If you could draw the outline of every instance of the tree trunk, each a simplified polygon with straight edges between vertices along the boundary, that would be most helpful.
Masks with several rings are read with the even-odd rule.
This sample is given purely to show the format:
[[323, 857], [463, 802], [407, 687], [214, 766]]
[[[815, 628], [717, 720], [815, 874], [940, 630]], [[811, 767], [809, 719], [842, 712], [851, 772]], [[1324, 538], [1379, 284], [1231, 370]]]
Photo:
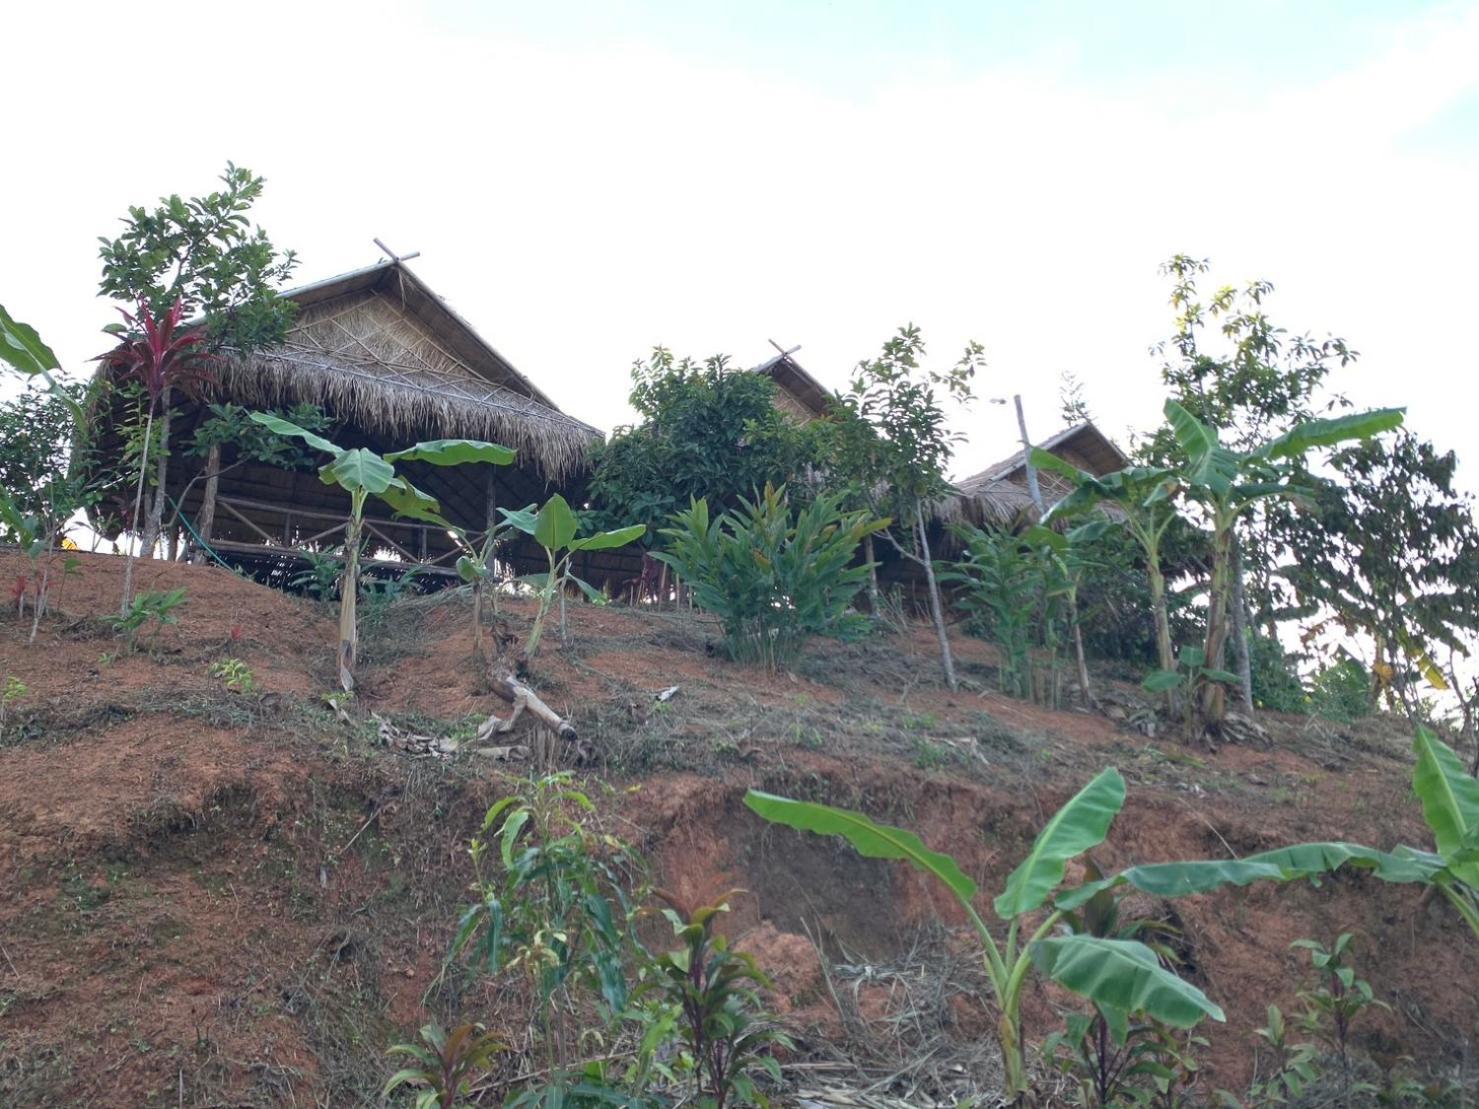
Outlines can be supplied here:
[[167, 388], [162, 395], [160, 418], [161, 428], [160, 442], [156, 460], [156, 485], [143, 535], [140, 542], [140, 554], [153, 558], [155, 547], [161, 538], [164, 509], [167, 498], [167, 475], [169, 456], [169, 440], [171, 420], [170, 392]]
[[1092, 708], [1094, 701], [1091, 689], [1079, 619], [1076, 598], [1076, 591], [1069, 593], [1069, 614], [1072, 630], [1081, 706], [1086, 709]]
[[1239, 680], [1241, 709], [1250, 716], [1254, 713], [1248, 614], [1243, 564], [1240, 545], [1235, 534], [1232, 541], [1233, 574], [1232, 579], [1232, 625], [1234, 652]]
[[197, 551], [194, 560], [197, 564], [207, 564], [210, 558], [207, 548], [212, 541], [214, 520], [216, 511], [221, 457], [221, 447], [219, 443], [214, 443], [209, 450], [206, 463], [206, 477], [201, 506], [196, 522], [196, 532], [203, 549]]
[[366, 494], [352, 493], [351, 515], [346, 528], [344, 571], [341, 580], [338, 662], [338, 674], [341, 687], [345, 692], [352, 692], [354, 687], [353, 673], [357, 651], [357, 603], [360, 537], [363, 506]]
[[[152, 439], [152, 427], [154, 415], [152, 406], [147, 417], [131, 524], [131, 530], [137, 535], [148, 465], [149, 446]], [[126, 555], [120, 611], [120, 615], [126, 615], [131, 607], [133, 573], [136, 554], [131, 548]]]
[[1173, 672], [1176, 668], [1172, 645], [1165, 591], [1165, 579], [1155, 556], [1148, 560], [1148, 573], [1156, 634], [1157, 654], [1160, 669]]
[[874, 542], [874, 537], [870, 534], [864, 537], [864, 556], [869, 565], [868, 587], [867, 592], [870, 609], [870, 615], [876, 618], [880, 615], [879, 590]]
[[[1206, 665], [1213, 666], [1223, 652], [1227, 635], [1228, 599], [1231, 583], [1231, 527], [1214, 537], [1212, 574], [1207, 619], [1207, 636], [1204, 649]], [[1203, 686], [1201, 694], [1202, 723], [1214, 731], [1226, 714], [1225, 688], [1221, 682], [1207, 681]]]
[[944, 619], [938, 584], [934, 573], [921, 500], [916, 502], [916, 522], [930, 602], [932, 619], [941, 651], [942, 667], [948, 689], [954, 691], [958, 689], [958, 683]]

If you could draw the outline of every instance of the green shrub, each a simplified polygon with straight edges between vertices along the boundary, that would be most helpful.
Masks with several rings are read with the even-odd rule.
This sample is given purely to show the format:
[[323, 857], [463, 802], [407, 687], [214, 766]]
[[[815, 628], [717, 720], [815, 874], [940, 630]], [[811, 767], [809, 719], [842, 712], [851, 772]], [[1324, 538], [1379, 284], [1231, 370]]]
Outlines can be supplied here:
[[971, 629], [996, 644], [999, 654], [999, 690], [1021, 699], [1035, 699], [1035, 670], [1046, 670], [1049, 703], [1057, 704], [1059, 651], [1071, 640], [1070, 599], [1082, 561], [1081, 554], [1070, 555], [1067, 544], [1061, 553], [1040, 539], [1047, 529], [1032, 529], [1040, 534], [1017, 534], [1000, 529], [962, 527], [955, 532], [965, 544], [964, 556], [940, 574], [941, 580], [962, 586], [958, 602], [970, 615]]
[[1364, 666], [1355, 658], [1346, 658], [1318, 671], [1311, 683], [1311, 709], [1318, 716], [1341, 723], [1350, 723], [1368, 716], [1372, 712], [1371, 679]]
[[1278, 640], [1255, 632], [1249, 635], [1249, 658], [1254, 702], [1257, 707], [1288, 713], [1305, 713], [1309, 711], [1309, 700], [1292, 660], [1284, 651]]
[[660, 533], [668, 540], [668, 550], [654, 556], [671, 566], [692, 589], [696, 605], [720, 618], [729, 655], [737, 661], [762, 662], [772, 669], [795, 658], [808, 638], [815, 635], [845, 636], [866, 630], [868, 619], [848, 610], [855, 596], [866, 584], [870, 564], [854, 561], [863, 538], [886, 527], [888, 521], [870, 520], [864, 512], [842, 512], [838, 498], [825, 495], [793, 514], [784, 486], [778, 489], [767, 485], [763, 494], [712, 520], [706, 499], [697, 500]]

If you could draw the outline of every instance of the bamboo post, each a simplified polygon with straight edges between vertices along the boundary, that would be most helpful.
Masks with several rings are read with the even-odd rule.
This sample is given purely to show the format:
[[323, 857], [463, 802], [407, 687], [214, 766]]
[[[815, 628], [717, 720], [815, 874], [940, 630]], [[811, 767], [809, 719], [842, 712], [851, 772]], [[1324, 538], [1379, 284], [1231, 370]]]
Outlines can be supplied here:
[[[221, 444], [213, 443], [208, 452], [206, 464], [206, 478], [201, 505], [196, 521], [196, 532], [202, 544], [206, 547], [212, 542], [219, 483], [221, 456]], [[198, 564], [205, 564], [209, 558], [207, 551], [202, 549], [195, 552], [194, 561]]]

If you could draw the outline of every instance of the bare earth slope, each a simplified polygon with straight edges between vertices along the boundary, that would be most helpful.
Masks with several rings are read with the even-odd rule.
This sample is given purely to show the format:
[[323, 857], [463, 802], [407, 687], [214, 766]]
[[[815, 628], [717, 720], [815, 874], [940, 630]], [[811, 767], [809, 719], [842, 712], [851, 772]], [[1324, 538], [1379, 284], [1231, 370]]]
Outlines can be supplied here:
[[[0, 1105], [375, 1105], [387, 1070], [384, 1050], [429, 1018], [499, 1020], [499, 996], [454, 974], [436, 981], [469, 877], [464, 844], [504, 785], [488, 760], [415, 758], [379, 743], [371, 710], [412, 731], [467, 735], [471, 720], [504, 707], [487, 695], [472, 657], [468, 602], [451, 593], [369, 610], [356, 723], [340, 724], [318, 695], [331, 687], [333, 613], [216, 570], [143, 562], [140, 588], [189, 587], [180, 622], [131, 655], [100, 620], [116, 608], [122, 560], [84, 555], [33, 646], [15, 616], [0, 617], [0, 671], [29, 687], [5, 720], [0, 755]], [[988, 891], [998, 888], [1045, 816], [1105, 764], [1121, 768], [1131, 797], [1098, 861], [1104, 868], [1181, 857], [1232, 857], [1302, 839], [1351, 838], [1381, 846], [1424, 842], [1402, 736], [1275, 720], [1276, 750], [1189, 751], [1169, 737], [1151, 741], [1100, 718], [940, 687], [926, 634], [883, 636], [862, 644], [817, 643], [793, 674], [768, 675], [706, 654], [713, 625], [692, 615], [572, 607], [569, 644], [550, 634], [534, 684], [593, 743], [598, 763], [586, 769], [669, 888], [694, 898], [744, 887], [730, 929], [777, 978], [777, 1006], [797, 1030], [801, 1057], [879, 1060], [927, 1052], [990, 1069], [990, 1014], [974, 995], [968, 949], [932, 925], [951, 906], [907, 868], [862, 861], [836, 843], [768, 831], [739, 804], [749, 786], [863, 808], [955, 854]], [[1228, 1024], [1209, 1031], [1208, 1083], [1239, 1090], [1250, 1076], [1252, 1033], [1270, 1002], [1291, 1008], [1303, 966], [1290, 941], [1355, 931], [1365, 974], [1394, 1009], [1367, 1024], [1367, 1050], [1460, 1068], [1479, 1029], [1479, 951], [1441, 907], [1354, 874], [1314, 887], [1242, 891], [1137, 909], [1175, 920], [1186, 973], [1228, 1010]], [[1040, 1040], [1070, 1000], [1034, 986], [1026, 1006], [1029, 1035]], [[236, 694], [207, 673], [212, 661], [242, 658], [260, 689]], [[962, 670], [981, 688], [990, 688], [990, 649], [961, 637]], [[922, 1066], [894, 1092], [924, 1103]], [[28, 572], [23, 558], [0, 554], [0, 582]], [[504, 617], [516, 633], [528, 612], [514, 603]], [[652, 694], [675, 684], [681, 692], [663, 705]], [[824, 977], [814, 940], [834, 965]]]

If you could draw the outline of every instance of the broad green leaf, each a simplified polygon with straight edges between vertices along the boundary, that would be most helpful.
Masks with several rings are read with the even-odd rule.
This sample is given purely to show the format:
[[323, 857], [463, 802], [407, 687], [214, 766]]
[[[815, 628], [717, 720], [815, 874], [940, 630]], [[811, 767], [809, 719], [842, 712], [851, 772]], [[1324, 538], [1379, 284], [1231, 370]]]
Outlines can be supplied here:
[[573, 550], [600, 550], [618, 548], [626, 545], [641, 537], [646, 531], [646, 525], [639, 524], [624, 528], [605, 532], [572, 541], [568, 546]]
[[459, 577], [463, 582], [471, 584], [477, 581], [482, 575], [482, 568], [477, 562], [463, 554], [456, 559], [455, 567]]
[[1043, 525], [1033, 525], [1022, 532], [1021, 537], [1025, 542], [1038, 547], [1046, 547], [1057, 553], [1062, 554], [1067, 552], [1070, 542], [1069, 537]]
[[516, 529], [533, 537], [537, 518], [537, 507], [531, 504], [522, 509], [513, 510], [500, 508], [499, 511], [507, 523]]
[[567, 580], [575, 584], [589, 601], [598, 605], [606, 605], [610, 599], [599, 589], [590, 583], [572, 574], [566, 574]]
[[282, 436], [289, 437], [298, 437], [314, 448], [337, 456], [345, 453], [344, 449], [322, 437], [274, 414], [261, 412], [252, 412], [249, 417], [255, 422]]
[[947, 855], [929, 850], [916, 835], [906, 830], [876, 823], [860, 813], [816, 803], [798, 801], [750, 789], [744, 799], [747, 806], [767, 821], [818, 834], [842, 836], [864, 857], [909, 861], [918, 870], [934, 876], [947, 886], [963, 904], [970, 905], [977, 892], [977, 884], [964, 874], [955, 860]]
[[1032, 464], [1037, 470], [1055, 473], [1076, 482], [1086, 479], [1092, 479], [1092, 475], [1074, 466], [1066, 460], [1057, 455], [1035, 446], [1031, 451], [1029, 457]]
[[1183, 675], [1173, 670], [1159, 670], [1151, 673], [1142, 681], [1142, 688], [1151, 693], [1163, 693], [1180, 686], [1184, 680]]
[[1387, 408], [1351, 414], [1333, 418], [1312, 420], [1301, 423], [1283, 435], [1271, 441], [1255, 452], [1257, 456], [1276, 460], [1300, 457], [1315, 448], [1334, 445], [1354, 439], [1363, 439], [1401, 426], [1405, 416], [1405, 408]]
[[414, 519], [433, 524], [447, 526], [447, 522], [441, 515], [438, 501], [400, 477], [393, 477], [385, 489], [377, 493], [378, 498], [391, 507], [395, 515]]
[[1181, 1029], [1190, 1029], [1207, 1017], [1223, 1022], [1224, 1012], [1200, 990], [1163, 967], [1151, 949], [1138, 942], [1081, 935], [1071, 935], [1040, 940], [1031, 947], [1032, 961], [1040, 972], [1071, 991], [1102, 1005], [1130, 1013], [1143, 1014]]
[[1444, 867], [1441, 859], [1416, 852], [1387, 853], [1362, 845], [1338, 842], [1297, 844], [1236, 860], [1206, 860], [1152, 864], [1133, 867], [1108, 878], [1086, 884], [1059, 896], [1054, 903], [1061, 910], [1077, 909], [1100, 891], [1127, 885], [1154, 896], [1170, 898], [1210, 892], [1229, 885], [1243, 887], [1258, 881], [1288, 881], [1309, 878], [1314, 880], [1347, 866], [1370, 870], [1377, 878], [1394, 883], [1419, 883], [1428, 881]]
[[533, 535], [536, 541], [548, 549], [557, 551], [566, 548], [574, 537], [578, 526], [576, 517], [561, 494], [555, 494], [540, 508], [535, 521]]
[[[330, 485], [336, 484], [351, 492], [362, 490], [375, 495], [383, 495], [395, 479], [393, 467], [377, 454], [363, 447], [340, 452], [335, 459], [320, 470], [321, 480]], [[252, 413], [254, 418], [262, 414]]]
[[441, 466], [452, 466], [467, 463], [486, 463], [494, 465], [508, 465], [514, 462], [516, 455], [513, 449], [482, 441], [462, 439], [441, 439], [416, 443], [412, 447], [385, 455], [386, 461], [422, 461]]
[[1227, 670], [1216, 668], [1202, 668], [1201, 675], [1208, 680], [1223, 684], [1237, 684], [1240, 680], [1239, 676]]
[[[1413, 788], [1421, 803], [1425, 819], [1433, 832], [1439, 854], [1448, 862], [1472, 846], [1472, 837], [1479, 828], [1479, 780], [1470, 776], [1453, 750], [1443, 743], [1426, 727], [1419, 727], [1413, 744], [1417, 760], [1413, 773]], [[1451, 864], [1455, 877], [1469, 885], [1479, 889], [1479, 863], [1459, 861]]]
[[998, 916], [1008, 920], [1040, 907], [1062, 881], [1068, 861], [1103, 842], [1113, 820], [1125, 802], [1125, 782], [1116, 769], [1108, 767], [1082, 789], [1053, 816], [1040, 832], [1027, 856], [1008, 878], [1003, 891], [993, 903]]
[[1190, 464], [1184, 475], [1191, 485], [1209, 489], [1219, 496], [1227, 493], [1239, 476], [1239, 461], [1236, 455], [1221, 445], [1216, 430], [1198, 420], [1176, 401], [1169, 399], [1165, 402], [1164, 410], [1178, 444], [1188, 457]]
[[59, 363], [54, 353], [31, 326], [14, 320], [4, 307], [0, 304], [0, 358], [24, 374], [32, 376], [60, 369]]
[[1216, 431], [1196, 418], [1180, 404], [1169, 398], [1164, 405], [1164, 413], [1170, 424], [1178, 444], [1195, 465], [1209, 456], [1220, 447], [1220, 442]]

